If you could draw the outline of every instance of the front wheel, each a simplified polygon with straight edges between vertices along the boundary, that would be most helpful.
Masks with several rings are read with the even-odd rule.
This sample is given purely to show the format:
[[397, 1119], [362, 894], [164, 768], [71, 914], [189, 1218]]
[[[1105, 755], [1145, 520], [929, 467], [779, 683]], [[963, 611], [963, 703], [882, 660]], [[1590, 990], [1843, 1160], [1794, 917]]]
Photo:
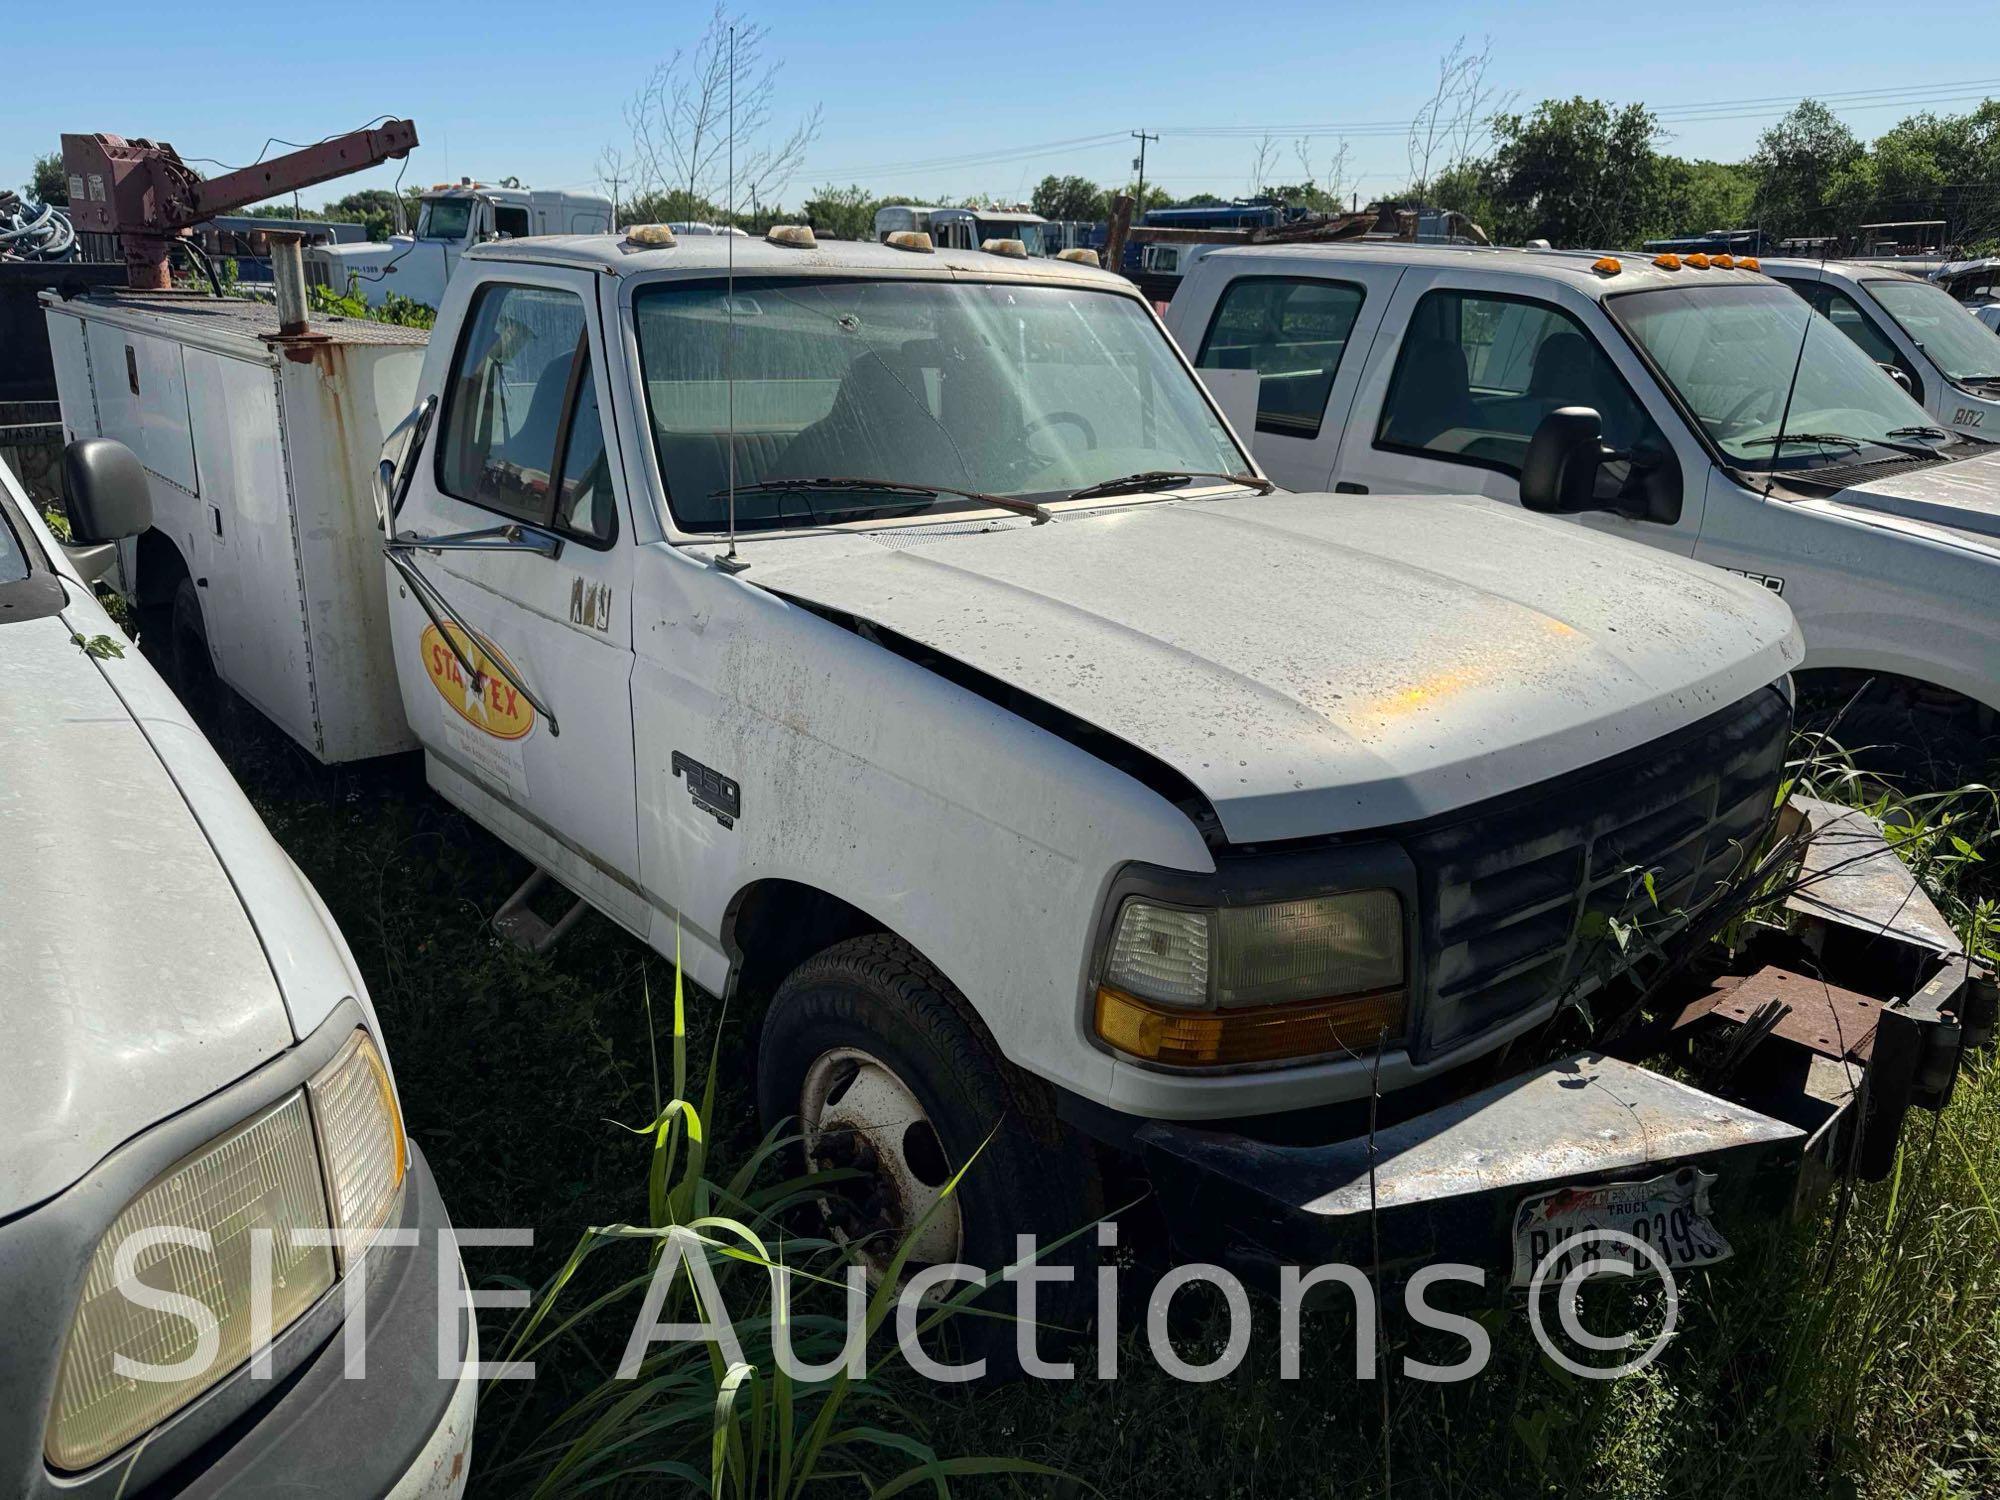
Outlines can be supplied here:
[[[805, 962], [780, 985], [764, 1021], [757, 1063], [759, 1108], [767, 1128], [789, 1117], [798, 1121], [808, 1171], [845, 1168], [862, 1174], [831, 1185], [819, 1202], [830, 1237], [848, 1246], [877, 1279], [887, 1271], [900, 1247], [910, 1244], [905, 1276], [927, 1265], [962, 1262], [992, 1273], [1016, 1259], [1016, 1234], [1033, 1234], [1046, 1262], [1078, 1266], [1094, 1241], [1087, 1231], [1052, 1254], [1047, 1247], [1087, 1227], [1100, 1212], [1097, 1176], [1088, 1152], [1055, 1117], [1046, 1087], [1003, 1062], [950, 982], [907, 944], [884, 933], [845, 941]], [[1037, 1320], [1071, 1325], [1088, 1282], [1081, 1268], [1072, 1282], [1040, 1289]], [[1013, 1341], [1009, 1324], [980, 1316], [965, 1339], [1003, 1363]], [[1011, 1308], [1010, 1288], [1000, 1283], [985, 1302]], [[963, 1168], [964, 1175], [948, 1195], [946, 1185]]]

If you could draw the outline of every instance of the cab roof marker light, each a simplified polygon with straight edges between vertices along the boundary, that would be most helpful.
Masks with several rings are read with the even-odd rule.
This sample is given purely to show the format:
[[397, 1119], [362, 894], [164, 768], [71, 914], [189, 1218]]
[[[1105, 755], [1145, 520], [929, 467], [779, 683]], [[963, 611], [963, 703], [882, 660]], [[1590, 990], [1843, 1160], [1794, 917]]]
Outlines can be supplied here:
[[768, 229], [765, 237], [769, 243], [790, 248], [807, 249], [816, 249], [816, 235], [809, 225], [775, 224]]
[[1684, 258], [1683, 264], [1692, 269], [1708, 269], [1711, 264], [1710, 258], [1703, 253], [1698, 252], [1690, 254]]
[[1761, 272], [1761, 264], [1759, 259], [1755, 257], [1741, 256], [1735, 258], [1735, 268], [1755, 272]]
[[934, 245], [930, 235], [922, 231], [897, 231], [889, 234], [884, 241], [888, 246], [902, 250], [920, 253], [933, 253]]
[[664, 224], [630, 225], [625, 234], [625, 242], [630, 245], [643, 248], [672, 248], [678, 243], [671, 226]]
[[1711, 257], [1711, 265], [1716, 268], [1727, 269], [1735, 269], [1736, 261], [1731, 255], [1724, 253]]
[[1016, 258], [1028, 258], [1028, 253], [1024, 242], [1017, 238], [993, 238], [982, 241], [981, 250], [986, 253]]
[[1682, 263], [1679, 256], [1671, 253], [1663, 253], [1654, 257], [1652, 264], [1657, 268], [1670, 271], [1675, 271], [1681, 268]]
[[1606, 276], [1614, 276], [1622, 272], [1622, 264], [1616, 257], [1605, 256], [1597, 259], [1593, 262], [1591, 268], [1595, 273]]
[[1057, 256], [1058, 260], [1096, 267], [1102, 266], [1100, 256], [1095, 249], [1083, 247], [1062, 250]]

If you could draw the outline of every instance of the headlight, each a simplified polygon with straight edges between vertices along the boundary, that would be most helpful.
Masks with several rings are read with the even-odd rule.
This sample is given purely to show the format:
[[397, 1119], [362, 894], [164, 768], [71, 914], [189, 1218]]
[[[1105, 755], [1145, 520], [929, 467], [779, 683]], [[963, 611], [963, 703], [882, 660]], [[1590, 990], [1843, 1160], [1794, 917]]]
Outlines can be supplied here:
[[[210, 1142], [151, 1183], [120, 1214], [94, 1252], [66, 1347], [44, 1448], [50, 1464], [65, 1471], [87, 1468], [158, 1425], [230, 1374], [258, 1350], [252, 1307], [253, 1234], [270, 1232], [271, 1306], [268, 1336], [274, 1337], [305, 1313], [398, 1211], [407, 1170], [408, 1147], [385, 1066], [371, 1037], [357, 1028], [330, 1062], [302, 1088]], [[299, 1239], [324, 1239], [330, 1227], [347, 1232], [340, 1251]], [[154, 1376], [119, 1373], [118, 1359], [156, 1368]], [[213, 1350], [203, 1345], [208, 1320], [214, 1327]], [[187, 1366], [161, 1378], [156, 1367]]]
[[1098, 1036], [1118, 1050], [1150, 1062], [1176, 1066], [1251, 1064], [1372, 1050], [1382, 1041], [1401, 1038], [1407, 1013], [1402, 902], [1393, 890], [1367, 890], [1256, 906], [1190, 911], [1131, 897], [1120, 910], [1096, 995], [1095, 1018]]
[[407, 1167], [407, 1144], [384, 1062], [367, 1032], [357, 1029], [335, 1058], [310, 1081], [308, 1088], [318, 1126], [335, 1224], [346, 1232], [342, 1253], [343, 1268], [358, 1259], [373, 1236], [392, 1217], [399, 1203]]
[[[283, 1329], [334, 1283], [333, 1255], [325, 1245], [294, 1245], [293, 1230], [326, 1230], [328, 1219], [306, 1097], [301, 1091], [213, 1141], [153, 1182], [122, 1212], [96, 1248], [66, 1348], [45, 1447], [48, 1460], [59, 1469], [84, 1469], [157, 1425], [249, 1358], [254, 1349], [250, 1294], [253, 1232], [262, 1228], [272, 1235], [272, 1330]], [[201, 1361], [201, 1329], [172, 1307], [203, 1303], [217, 1324], [215, 1353]], [[153, 1366], [195, 1365], [182, 1379], [149, 1379], [118, 1373], [119, 1356]], [[173, 1229], [175, 1239], [133, 1240], [148, 1230]], [[124, 1268], [118, 1265], [120, 1247], [131, 1242]], [[205, 1234], [207, 1249], [182, 1241]], [[133, 1282], [120, 1286], [121, 1268]]]

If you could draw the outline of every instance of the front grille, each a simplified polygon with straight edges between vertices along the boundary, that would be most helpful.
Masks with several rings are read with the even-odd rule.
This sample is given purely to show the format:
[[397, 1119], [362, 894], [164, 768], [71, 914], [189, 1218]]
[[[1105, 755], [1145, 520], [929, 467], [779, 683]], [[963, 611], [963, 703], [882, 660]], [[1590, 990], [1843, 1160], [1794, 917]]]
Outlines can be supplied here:
[[1750, 858], [1772, 810], [1788, 739], [1790, 712], [1781, 692], [1772, 687], [1637, 751], [1459, 813], [1404, 839], [1419, 873], [1419, 948], [1426, 961], [1422, 1006], [1411, 1048], [1418, 1060], [1443, 1052], [1561, 992], [1589, 989], [1619, 967], [1624, 955], [1602, 920], [1639, 921], [1650, 928], [1705, 901]]

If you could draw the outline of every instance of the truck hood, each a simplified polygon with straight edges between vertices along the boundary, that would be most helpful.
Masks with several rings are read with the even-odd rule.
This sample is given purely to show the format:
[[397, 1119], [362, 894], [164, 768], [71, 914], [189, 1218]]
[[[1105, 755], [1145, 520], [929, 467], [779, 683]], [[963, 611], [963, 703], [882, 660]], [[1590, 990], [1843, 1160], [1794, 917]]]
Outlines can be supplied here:
[[235, 1080], [293, 1044], [293, 1029], [270, 961], [235, 889], [182, 789], [106, 675], [106, 667], [146, 671], [138, 661], [96, 663], [71, 640], [73, 629], [94, 630], [58, 615], [0, 626], [0, 960], [0, 1221], [63, 1190], [124, 1140]]
[[2000, 538], [2000, 449], [1991, 453], [1890, 475], [1847, 487], [1831, 497], [1837, 503], [1920, 521], [1992, 541]]
[[1558, 775], [1668, 734], [1783, 677], [1803, 656], [1799, 632], [1782, 600], [1722, 571], [1474, 497], [1279, 495], [1143, 503], [985, 528], [919, 526], [743, 544], [747, 578], [782, 596], [874, 622], [1030, 694], [1138, 747], [1184, 776], [1208, 798], [1233, 843], [1332, 834], [1424, 818]]

